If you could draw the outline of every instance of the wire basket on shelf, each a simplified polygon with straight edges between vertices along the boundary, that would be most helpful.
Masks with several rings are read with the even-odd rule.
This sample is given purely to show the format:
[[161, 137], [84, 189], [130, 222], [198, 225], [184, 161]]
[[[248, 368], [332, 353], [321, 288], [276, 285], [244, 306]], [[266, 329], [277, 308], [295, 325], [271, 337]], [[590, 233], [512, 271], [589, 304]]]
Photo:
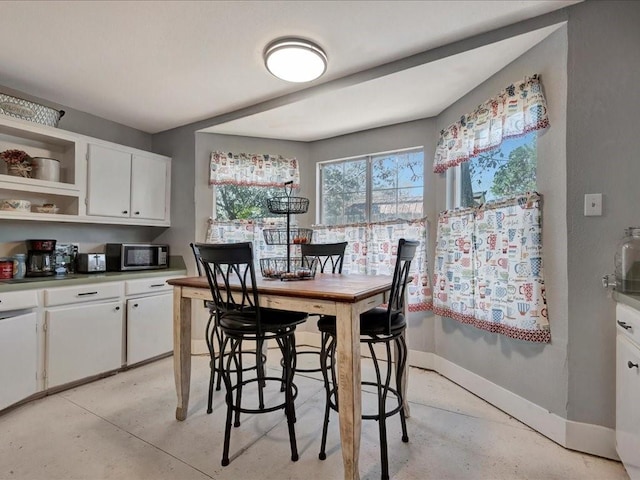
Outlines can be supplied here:
[[267, 206], [270, 212], [276, 214], [301, 214], [307, 212], [309, 205], [309, 198], [286, 196], [284, 197], [275, 197], [267, 199]]
[[315, 277], [317, 263], [315, 258], [310, 261], [299, 258], [292, 258], [288, 260], [287, 257], [273, 257], [260, 259], [261, 274], [265, 278], [279, 279], [284, 281], [289, 280], [300, 280], [311, 279]]
[[283, 228], [278, 228], [276, 229], [264, 229], [263, 233], [265, 241], [268, 245], [306, 244], [307, 243], [311, 243], [313, 233], [313, 229], [303, 228], [289, 228], [289, 235], [287, 238], [287, 229]]
[[0, 92], [0, 113], [7, 116], [29, 121], [53, 127], [57, 127], [59, 120], [66, 113], [62, 110], [58, 110], [33, 102], [6, 94]]

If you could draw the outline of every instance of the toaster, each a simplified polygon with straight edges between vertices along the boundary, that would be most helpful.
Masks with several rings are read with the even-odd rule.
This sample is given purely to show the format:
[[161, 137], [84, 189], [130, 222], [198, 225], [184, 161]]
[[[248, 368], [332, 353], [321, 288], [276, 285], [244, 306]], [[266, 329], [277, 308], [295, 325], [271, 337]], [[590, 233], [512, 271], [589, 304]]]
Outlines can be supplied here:
[[106, 271], [106, 257], [104, 253], [78, 253], [76, 260], [76, 272], [81, 273], [97, 273]]

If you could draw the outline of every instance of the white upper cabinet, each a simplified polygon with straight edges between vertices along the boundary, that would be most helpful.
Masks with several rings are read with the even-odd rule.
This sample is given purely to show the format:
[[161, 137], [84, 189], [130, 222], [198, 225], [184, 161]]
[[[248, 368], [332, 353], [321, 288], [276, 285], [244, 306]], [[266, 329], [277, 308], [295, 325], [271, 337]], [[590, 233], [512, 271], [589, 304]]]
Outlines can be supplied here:
[[[24, 150], [30, 157], [43, 157], [57, 159], [60, 165], [60, 180], [56, 182], [10, 175], [4, 161], [0, 161], [0, 199], [26, 200], [31, 202], [31, 210], [17, 211], [0, 210], [0, 220], [9, 219], [63, 222], [163, 226], [170, 226], [170, 196], [171, 158], [58, 129], [0, 115], [0, 151], [11, 149]], [[46, 204], [55, 204], [55, 212], [40, 207]]]
[[88, 149], [87, 215], [98, 216], [116, 217], [135, 220], [132, 223], [169, 222], [169, 187], [170, 163], [169, 158], [151, 154], [141, 154], [125, 148], [113, 148], [108, 146], [89, 144]]
[[87, 215], [110, 216], [130, 218], [131, 167], [131, 154], [123, 151], [91, 144], [88, 147]]
[[133, 154], [131, 172], [131, 217], [157, 220], [168, 220], [170, 194], [169, 187], [170, 182], [169, 159], [162, 157], [150, 157]]

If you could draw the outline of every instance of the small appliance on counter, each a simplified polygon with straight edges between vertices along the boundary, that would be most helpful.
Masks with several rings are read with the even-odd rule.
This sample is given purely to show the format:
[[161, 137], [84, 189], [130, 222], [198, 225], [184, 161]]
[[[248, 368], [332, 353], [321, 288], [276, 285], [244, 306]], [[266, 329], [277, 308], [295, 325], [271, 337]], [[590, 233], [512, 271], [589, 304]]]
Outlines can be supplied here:
[[640, 294], [640, 227], [629, 227], [625, 229], [625, 236], [619, 244], [614, 257], [615, 265], [615, 273], [612, 275], [606, 275], [602, 278], [604, 287], [614, 287], [619, 293]]
[[169, 264], [169, 246], [156, 244], [128, 243], [108, 243], [106, 246], [106, 261], [107, 271], [126, 271], [147, 270], [168, 268]]
[[106, 271], [106, 257], [104, 253], [79, 253], [76, 258], [76, 272], [81, 273], [100, 273]]
[[55, 256], [56, 240], [39, 240], [33, 239], [26, 241], [27, 249], [26, 276], [31, 277], [50, 276], [55, 275]]

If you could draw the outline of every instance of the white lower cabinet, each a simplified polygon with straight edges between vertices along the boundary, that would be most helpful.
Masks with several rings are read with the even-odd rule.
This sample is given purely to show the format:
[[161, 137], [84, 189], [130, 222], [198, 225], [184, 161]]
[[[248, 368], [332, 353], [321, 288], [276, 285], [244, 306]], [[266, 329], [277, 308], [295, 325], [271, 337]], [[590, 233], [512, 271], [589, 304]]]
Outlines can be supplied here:
[[173, 347], [173, 331], [172, 316], [173, 296], [172, 292], [158, 295], [131, 299], [127, 299], [127, 365], [131, 365], [160, 355], [172, 351]]
[[118, 300], [104, 303], [76, 305], [47, 310], [45, 315], [46, 335], [46, 365], [47, 389], [102, 373], [121, 368], [122, 364], [122, 355], [124, 310], [122, 301]]
[[632, 480], [640, 480], [640, 408], [638, 404], [640, 397], [640, 347], [619, 333], [617, 337], [616, 360], [616, 446], [618, 454]]
[[38, 389], [36, 376], [37, 372], [38, 345], [36, 328], [37, 324], [37, 318], [35, 313], [29, 313], [2, 318], [4, 313], [0, 312], [0, 410], [13, 404], [35, 393]]

